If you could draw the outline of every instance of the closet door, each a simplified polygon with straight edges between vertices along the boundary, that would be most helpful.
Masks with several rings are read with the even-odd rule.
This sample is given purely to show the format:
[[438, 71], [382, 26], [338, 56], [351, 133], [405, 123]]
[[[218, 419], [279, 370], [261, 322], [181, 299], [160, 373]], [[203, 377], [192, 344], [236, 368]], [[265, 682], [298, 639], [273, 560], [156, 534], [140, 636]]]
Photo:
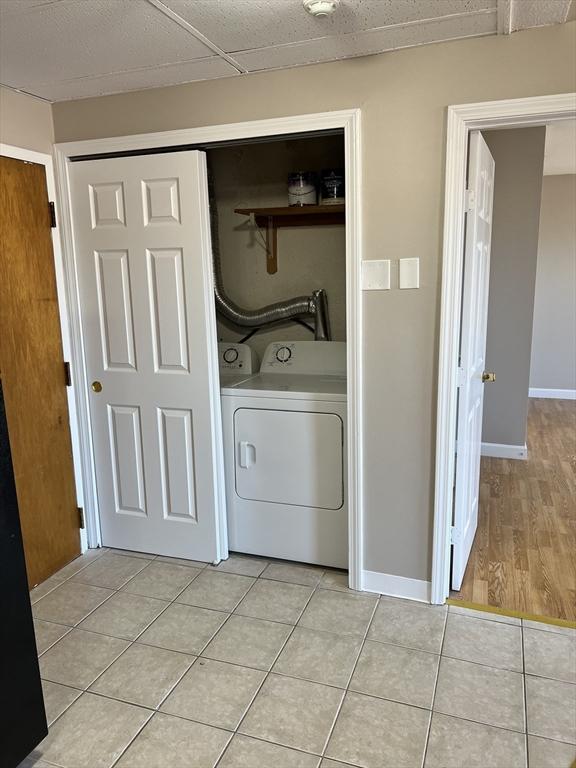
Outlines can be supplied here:
[[102, 539], [103, 545], [212, 562], [221, 556], [218, 526], [221, 461], [220, 436], [221, 429], [205, 154], [192, 151], [186, 152], [75, 162], [70, 169], [72, 212], [90, 405]]
[[30, 588], [42, 582], [80, 554], [80, 538], [60, 324], [45, 168], [40, 165], [2, 156], [0, 163], [0, 364], [28, 577]]

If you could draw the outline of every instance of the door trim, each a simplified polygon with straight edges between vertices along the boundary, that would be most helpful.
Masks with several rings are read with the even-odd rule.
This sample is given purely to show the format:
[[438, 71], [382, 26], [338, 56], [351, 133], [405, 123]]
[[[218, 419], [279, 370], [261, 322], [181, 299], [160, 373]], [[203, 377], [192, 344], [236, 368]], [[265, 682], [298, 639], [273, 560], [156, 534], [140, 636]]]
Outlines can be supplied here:
[[[361, 209], [361, 150], [360, 109], [347, 110], [169, 131], [56, 144], [55, 150], [58, 190], [61, 203], [62, 233], [66, 295], [72, 298], [69, 304], [72, 345], [71, 362], [73, 373], [77, 382], [77, 411], [81, 441], [81, 466], [86, 490], [84, 502], [88, 531], [88, 546], [95, 547], [101, 544], [87, 390], [87, 382], [80, 317], [80, 307], [72, 229], [68, 171], [71, 157], [139, 150], [286, 135], [336, 129], [344, 129], [345, 159], [347, 182], [346, 228], [346, 286], [348, 393], [347, 404], [348, 434], [349, 566], [350, 587], [357, 590], [363, 589], [363, 564], [362, 445], [363, 441], [362, 406], [362, 311], [360, 272], [362, 256]], [[221, 450], [222, 461], [217, 461], [220, 495], [219, 523], [220, 557], [226, 556], [227, 550], [223, 455]], [[212, 374], [213, 401], [219, 403], [218, 377]], [[212, 367], [217, 372], [217, 348], [214, 340]], [[213, 423], [218, 424], [219, 407], [215, 404], [212, 415]], [[216, 427], [217, 443], [222, 444], [222, 430]], [[211, 282], [204, 290], [212, 290]]]
[[464, 229], [467, 159], [469, 135], [472, 130], [536, 126], [576, 117], [576, 93], [563, 94], [450, 106], [447, 111], [447, 131], [444, 216], [444, 235], [442, 259], [442, 284], [438, 381], [433, 555], [431, 591], [431, 602], [443, 604], [449, 595], [451, 535], [455, 455], [458, 353], [460, 332], [461, 290], [464, 255]]
[[[49, 200], [54, 202], [56, 214], [56, 225], [51, 231], [54, 261], [63, 356], [65, 361], [70, 361], [73, 371], [73, 326], [70, 308], [70, 300], [65, 272], [65, 257], [61, 242], [62, 230], [60, 226], [61, 213], [55, 178], [53, 159], [51, 155], [11, 145], [0, 143], [0, 155], [44, 166]], [[71, 386], [67, 388], [67, 400], [72, 448], [72, 454], [77, 506], [84, 507], [84, 475], [82, 469], [82, 436], [79, 426], [78, 392], [80, 383], [77, 377], [73, 374]], [[88, 538], [86, 529], [80, 529], [80, 545], [82, 553], [88, 548]]]

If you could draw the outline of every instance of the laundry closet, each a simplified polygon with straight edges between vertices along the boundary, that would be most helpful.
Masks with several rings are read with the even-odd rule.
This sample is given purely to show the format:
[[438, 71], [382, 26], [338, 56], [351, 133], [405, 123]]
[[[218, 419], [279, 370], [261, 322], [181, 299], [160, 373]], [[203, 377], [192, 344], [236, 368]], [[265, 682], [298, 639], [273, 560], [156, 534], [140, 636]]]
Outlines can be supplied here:
[[227, 147], [208, 151], [208, 160], [220, 362], [228, 535], [230, 550], [347, 568], [346, 437], [346, 286], [344, 213], [345, 199], [344, 154], [342, 134]]
[[344, 568], [348, 567], [345, 171], [343, 131], [322, 134], [299, 135], [118, 156], [72, 158], [69, 168], [70, 198], [102, 545], [215, 562], [229, 550]]

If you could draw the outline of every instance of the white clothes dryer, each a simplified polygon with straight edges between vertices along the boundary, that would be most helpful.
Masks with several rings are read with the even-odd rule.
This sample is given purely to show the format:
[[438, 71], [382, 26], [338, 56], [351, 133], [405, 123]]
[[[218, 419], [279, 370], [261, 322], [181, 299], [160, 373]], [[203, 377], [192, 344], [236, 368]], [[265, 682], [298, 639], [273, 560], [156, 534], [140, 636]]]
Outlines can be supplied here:
[[225, 459], [229, 546], [230, 550], [342, 568], [348, 568], [347, 442], [346, 347], [344, 342], [298, 342], [273, 342], [266, 350], [259, 374], [221, 389]]

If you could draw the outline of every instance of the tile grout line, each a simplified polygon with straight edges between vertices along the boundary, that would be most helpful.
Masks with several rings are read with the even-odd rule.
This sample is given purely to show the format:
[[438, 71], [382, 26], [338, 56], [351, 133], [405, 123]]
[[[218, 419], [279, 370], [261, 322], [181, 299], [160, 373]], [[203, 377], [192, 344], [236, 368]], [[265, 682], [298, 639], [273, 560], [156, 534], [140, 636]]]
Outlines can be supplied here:
[[[186, 654], [181, 651], [182, 655], [194, 655], [195, 658], [188, 668], [177, 681], [166, 695], [161, 701], [156, 708], [149, 708], [139, 704], [135, 704], [128, 702], [124, 702], [150, 712], [149, 716], [115, 760], [110, 764], [109, 768], [113, 768], [134, 742], [151, 720], [155, 713], [159, 712], [159, 708], [168, 696], [196, 662], [200, 655]], [[203, 568], [197, 569], [198, 571], [192, 579], [168, 602], [164, 608], [129, 644], [119, 656], [98, 675], [90, 685], [91, 686], [118, 660], [136, 643], [139, 637], [162, 615], [173, 605], [178, 597], [197, 579], [207, 566], [207, 563]], [[134, 578], [143, 572], [150, 564], [147, 565], [120, 587], [115, 590], [113, 594], [117, 594], [123, 590], [121, 589]], [[82, 693], [90, 693], [114, 701], [120, 701], [112, 697], [100, 694], [85, 689]], [[226, 623], [226, 619], [214, 634]], [[208, 642], [210, 642], [214, 635], [213, 634]], [[183, 566], [188, 567], [196, 568], [193, 566]], [[146, 646], [149, 647], [160, 647], [158, 646]], [[157, 559], [155, 558], [150, 562], [153, 562]], [[146, 645], [143, 642], [139, 645]], [[124, 593], [128, 595], [133, 593]], [[171, 649], [162, 649], [166, 651]], [[108, 599], [112, 598], [111, 594]], [[88, 618], [89, 613], [85, 618]]]
[[[144, 566], [138, 573], [131, 577], [118, 588], [113, 588], [109, 587], [105, 588], [100, 586], [99, 588], [107, 589], [112, 592], [100, 603], [91, 610], [84, 616], [75, 624], [70, 626], [71, 625], [58, 624], [58, 626], [65, 626], [69, 627], [69, 631], [60, 638], [49, 648], [41, 654], [40, 653], [39, 657], [55, 646], [57, 643], [70, 633], [73, 629], [80, 629], [85, 632], [93, 632], [93, 634], [98, 634], [103, 636], [112, 637], [118, 639], [123, 640], [127, 642], [131, 645], [136, 639], [131, 640], [128, 638], [119, 638], [114, 635], [112, 635], [100, 632], [94, 632], [93, 630], [81, 629], [80, 626], [83, 622], [117, 594], [122, 592], [122, 588], [127, 584], [134, 578], [141, 573], [151, 564], [149, 562], [148, 565]], [[139, 637], [145, 630], [154, 621], [169, 607], [170, 603], [168, 603], [158, 616], [155, 617], [150, 623], [143, 631], [136, 636]], [[87, 584], [84, 582], [77, 582], [86, 586], [97, 586], [99, 585]], [[72, 574], [67, 580], [71, 579], [76, 574]], [[119, 655], [122, 655], [129, 648], [127, 648]], [[85, 568], [81, 568], [79, 572]], [[99, 674], [96, 679], [101, 676]], [[93, 560], [88, 565], [92, 564]], [[97, 560], [101, 558], [94, 558]], [[130, 593], [123, 593], [126, 594], [132, 594]], [[138, 559], [137, 557], [132, 559]], [[66, 582], [62, 582], [63, 585]], [[57, 623], [56, 621], [51, 623]], [[92, 681], [95, 682], [96, 680]]]
[[112, 762], [105, 768], [112, 768], [118, 763], [134, 742], [142, 732], [151, 720], [154, 715], [154, 711], [150, 711], [149, 715], [141, 726], [127, 744], [124, 749], [121, 750], [117, 758], [112, 760]]
[[[274, 674], [296, 680], [315, 683], [316, 682], [288, 675], [278, 672], [274, 672], [274, 667], [297, 627], [306, 609], [316, 593], [323, 590], [321, 583], [326, 570], [322, 570], [322, 574], [314, 586], [310, 595], [300, 613], [299, 617], [294, 625], [290, 625], [292, 628], [276, 655], [269, 670], [267, 671], [265, 676], [242, 716], [236, 728], [235, 733], [250, 738], [255, 738], [266, 743], [275, 745], [290, 749], [294, 749], [305, 754], [309, 754], [319, 758], [318, 766], [322, 760], [322, 756], [296, 747], [279, 744], [260, 737], [250, 736], [239, 731], [254, 701], [271, 674]], [[337, 718], [346, 690], [335, 686], [327, 686], [343, 692], [342, 699], [337, 711], [334, 722]], [[337, 592], [345, 594], [342, 590], [327, 590]], [[225, 753], [226, 749], [219, 759], [217, 766]], [[330, 733], [325, 743], [324, 747], [326, 746]], [[264, 573], [266, 569], [264, 570], [257, 579]], [[294, 583], [292, 582], [279, 582], [282, 583]], [[270, 579], [270, 581], [280, 581]], [[310, 585], [300, 585], [303, 586], [312, 586]], [[330, 632], [330, 634], [339, 634]], [[378, 603], [377, 601], [374, 612]]]
[[530, 764], [529, 752], [528, 733], [527, 697], [526, 686], [526, 672], [524, 634], [524, 629], [523, 622], [521, 622], [521, 643], [522, 665], [522, 684], [523, 698], [524, 720], [524, 726], [525, 732], [524, 736], [525, 752], [525, 756], [524, 763], [527, 768], [529, 768]]
[[[291, 629], [275, 656], [268, 670], [264, 670], [266, 673], [261, 683], [258, 687], [255, 694], [246, 708], [235, 729], [234, 734], [247, 735], [241, 734], [240, 729], [258, 695], [264, 686], [281, 654], [292, 636], [297, 625], [317, 590], [318, 589], [321, 577], [315, 585], [302, 610], [296, 622]], [[217, 767], [225, 753], [226, 749], [220, 757], [216, 764], [215, 768]], [[276, 743], [270, 742], [264, 739], [260, 739], [269, 743]]]
[[349, 692], [349, 688], [363, 651], [371, 627], [382, 596], [378, 594], [370, 617], [367, 624], [362, 640], [359, 652], [354, 663], [341, 699], [331, 726], [326, 737], [322, 751], [321, 762], [324, 758], [327, 749], [335, 729], [339, 717], [343, 707], [344, 703]]
[[95, 555], [84, 565], [76, 571], [71, 574], [60, 581], [46, 593], [33, 602], [32, 599], [34, 590], [39, 588], [51, 578], [55, 576], [61, 571], [84, 556], [87, 553], [83, 553], [66, 565], [65, 566], [43, 582], [41, 582], [29, 591], [31, 605], [32, 607], [50, 594], [56, 589], [68, 581], [78, 573], [86, 568], [91, 564], [102, 557], [109, 550], [106, 548], [97, 548], [102, 550], [101, 554]]
[[[188, 584], [183, 587], [171, 601], [165, 601], [168, 603], [166, 605], [160, 613], [150, 621], [150, 622], [145, 628], [141, 630], [134, 639], [127, 641], [129, 644], [119, 656], [113, 661], [91, 682], [89, 687], [93, 685], [107, 672], [114, 663], [118, 660], [128, 651], [130, 647], [137, 643], [138, 640], [151, 625], [158, 619], [173, 605], [175, 601], [190, 584], [192, 584], [204, 569], [199, 569], [199, 571], [192, 579]], [[196, 660], [200, 655], [201, 651], [199, 654], [195, 654], [183, 652], [178, 652], [185, 656], [192, 656], [196, 657], [188, 669], [192, 667]], [[138, 645], [142, 645], [148, 647], [158, 648], [174, 652], [172, 649], [164, 648], [161, 646], [154, 646], [149, 644], [143, 643], [138, 643]], [[122, 589], [128, 582], [121, 587], [113, 593], [115, 594], [121, 593]], [[219, 630], [225, 624], [227, 620], [216, 630], [215, 635]], [[140, 574], [145, 568], [135, 574], [133, 578], [134, 578]], [[213, 634], [208, 642], [210, 642], [214, 635]], [[108, 636], [115, 637], [112, 635], [103, 635], [104, 636]], [[107, 599], [109, 600], [114, 595], [112, 595]], [[84, 618], [88, 618], [89, 614]], [[126, 594], [133, 594], [131, 593], [123, 593]], [[142, 706], [140, 705], [133, 705], [136, 706]], [[204, 646], [203, 650], [207, 646]], [[108, 698], [114, 698], [113, 696]], [[163, 698], [162, 704], [164, 700]], [[100, 604], [103, 605], [104, 603]]]
[[[112, 592], [105, 599], [91, 610], [74, 625], [62, 624], [52, 621], [60, 626], [67, 626], [73, 628], [77, 628], [81, 622], [87, 618], [118, 592], [133, 578], [143, 572], [150, 564], [151, 560], [139, 571], [122, 584], [120, 588], [114, 587], [105, 587], [80, 581], [74, 582], [81, 585], [95, 587], [99, 589], [105, 589]], [[31, 605], [33, 613], [34, 607], [60, 587], [72, 579], [106, 554], [109, 551], [106, 549], [102, 554], [97, 557], [92, 558], [89, 563], [73, 573], [48, 592]], [[45, 619], [38, 619], [40, 620], [49, 621]], [[134, 559], [143, 559], [141, 558], [131, 558]]]
[[430, 710], [430, 715], [427, 729], [423, 754], [421, 768], [425, 768], [428, 751], [432, 721], [434, 713], [434, 708], [438, 683], [440, 672], [440, 668], [442, 661], [445, 642], [448, 624], [449, 609], [446, 610], [439, 655], [434, 684]]
[[[53, 623], [60, 627], [65, 627], [67, 631], [51, 644], [41, 652], [37, 654], [38, 659], [39, 659], [52, 648], [61, 640], [67, 635], [75, 628], [68, 625], [57, 624], [53, 622], [45, 622], [48, 623]], [[37, 620], [35, 621], [46, 621], [44, 620]]]
[[[159, 703], [152, 713], [151, 717], [157, 712], [162, 714], [160, 709], [177, 686], [194, 666], [202, 659], [210, 660], [209, 657], [203, 657], [202, 654], [214, 638], [228, 622], [236, 608], [245, 597], [257, 583], [258, 577], [255, 577], [253, 582], [245, 594], [236, 603], [231, 611], [219, 611], [217, 612], [228, 613], [227, 617], [223, 622], [210, 637], [201, 649], [198, 654], [186, 654], [180, 651], [172, 651], [172, 649], [164, 649], [184, 655], [194, 655], [195, 657], [190, 665], [173, 685]], [[184, 605], [188, 605], [185, 603], [176, 603], [177, 600], [190, 585], [199, 578], [202, 573], [208, 569], [209, 564], [206, 564], [196, 575], [173, 599], [162, 612], [163, 613], [173, 604]], [[216, 762], [219, 762], [229, 745], [236, 731], [232, 731], [230, 737], [224, 746], [222, 751]], [[204, 723], [180, 716], [172, 714], [170, 716], [178, 717], [189, 722], [196, 722], [202, 725], [209, 725]], [[248, 710], [261, 687], [261, 684], [257, 689], [246, 710]], [[141, 731], [139, 731], [127, 747], [125, 751], [130, 747]], [[133, 642], [135, 643], [138, 639], [146, 630], [144, 629]], [[159, 618], [161, 614], [148, 625], [147, 628]], [[244, 575], [242, 574], [227, 574], [230, 575]], [[202, 606], [189, 606], [192, 607], [198, 607], [202, 608]], [[146, 721], [146, 725], [149, 722], [150, 718]], [[140, 645], [147, 645], [141, 642]], [[159, 646], [148, 646], [151, 647], [161, 647]], [[204, 609], [207, 610], [215, 610], [213, 609]]]
[[[75, 689], [76, 690], [81, 690], [81, 695], [64, 710], [53, 722], [50, 727], [70, 708], [75, 701], [79, 700], [82, 695], [89, 692], [93, 695], [97, 695], [88, 690], [116, 661], [120, 659], [136, 641], [138, 637], [140, 637], [153, 622], [169, 608], [173, 601], [166, 603], [166, 605], [158, 616], [157, 616], [138, 634], [136, 638], [132, 640], [128, 640], [125, 638], [117, 638], [113, 635], [107, 635], [103, 633], [93, 633], [96, 634], [100, 634], [106, 637], [112, 637], [115, 639], [125, 640], [128, 644], [126, 648], [109, 664], [103, 669], [89, 685], [87, 688], [78, 689], [73, 686], [67, 686]], [[80, 620], [77, 624], [70, 627], [68, 632], [56, 641], [50, 648], [52, 648], [73, 630], [79, 628], [80, 623], [90, 616], [99, 608], [111, 599], [115, 595], [121, 592], [121, 588], [127, 584], [132, 578], [134, 578], [146, 569], [150, 563], [149, 563], [119, 588], [113, 589], [111, 594], [101, 603]], [[92, 560], [86, 567], [96, 560], [100, 559], [101, 556]], [[196, 578], [203, 569], [200, 569], [198, 574], [192, 579], [190, 583]], [[119, 700], [112, 697], [105, 697], [114, 700]], [[41, 678], [51, 682], [56, 682], [46, 679], [48, 678]], [[72, 574], [68, 579], [72, 578], [75, 574]], [[62, 683], [56, 683], [60, 685], [65, 685]], [[61, 626], [70, 626], [68, 625], [58, 625]], [[141, 705], [132, 705], [136, 707]], [[80, 630], [83, 631], [91, 631], [89, 630]], [[179, 591], [178, 595], [182, 593]], [[79, 570], [85, 570], [83, 568]], [[62, 584], [66, 582], [61, 582]], [[46, 651], [51, 649], [46, 649]], [[154, 560], [149, 561], [153, 562]]]

